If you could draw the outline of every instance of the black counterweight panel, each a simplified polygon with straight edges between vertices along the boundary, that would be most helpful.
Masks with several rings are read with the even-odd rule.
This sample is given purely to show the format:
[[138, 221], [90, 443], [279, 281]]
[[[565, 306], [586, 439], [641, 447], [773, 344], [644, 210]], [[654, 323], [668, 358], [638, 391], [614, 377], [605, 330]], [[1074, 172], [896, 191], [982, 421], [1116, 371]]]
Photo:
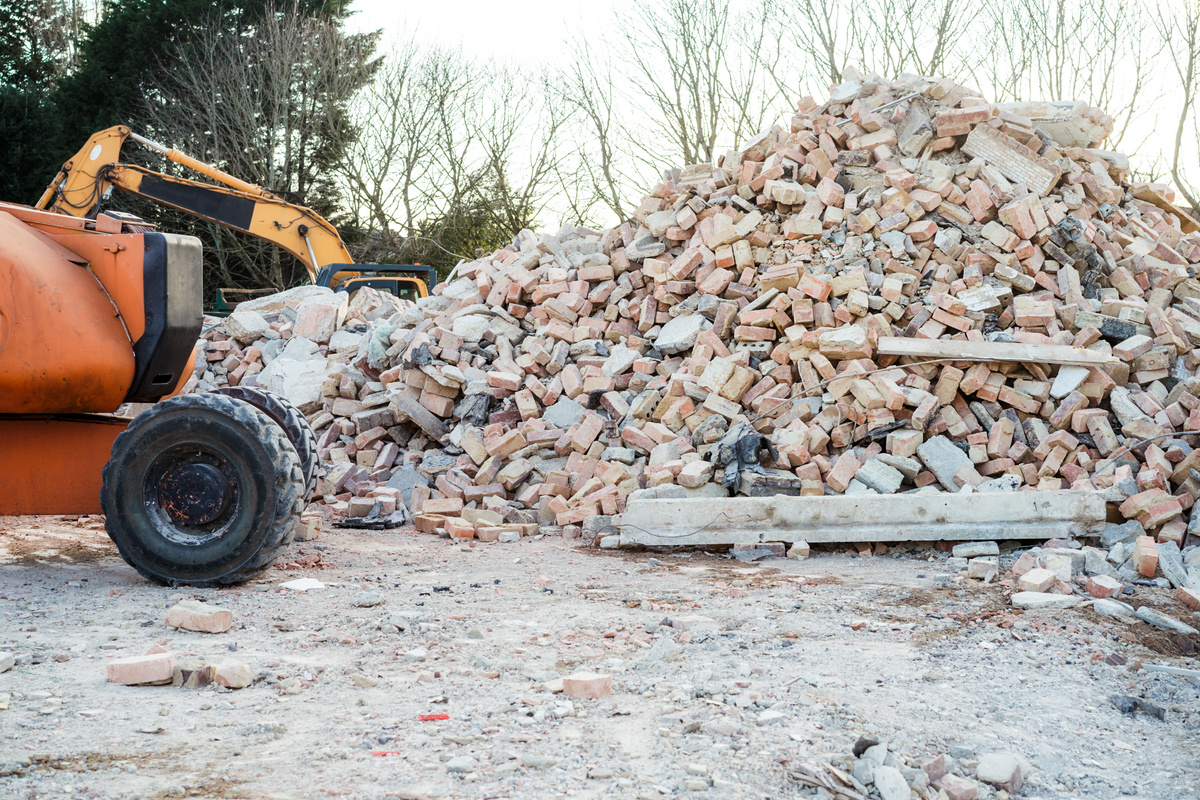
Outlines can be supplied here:
[[147, 197], [243, 231], [248, 231], [251, 224], [255, 203], [250, 199], [233, 196], [216, 189], [209, 189], [203, 186], [167, 181], [147, 175], [141, 179], [138, 193]]
[[143, 290], [145, 317], [145, 332], [133, 347], [135, 358], [135, 376], [125, 402], [155, 402], [174, 391], [184, 372], [193, 368], [193, 355], [202, 327], [202, 260], [200, 240], [194, 237], [155, 232], [144, 234]]

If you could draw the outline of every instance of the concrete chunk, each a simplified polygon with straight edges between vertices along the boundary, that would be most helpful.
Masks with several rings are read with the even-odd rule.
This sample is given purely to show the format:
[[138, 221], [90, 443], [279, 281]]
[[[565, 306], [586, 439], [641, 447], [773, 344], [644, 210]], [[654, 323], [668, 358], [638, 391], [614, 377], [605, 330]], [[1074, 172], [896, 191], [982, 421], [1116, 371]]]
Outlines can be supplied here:
[[109, 662], [106, 666], [106, 681], [128, 685], [161, 684], [172, 682], [175, 664], [172, 653], [156, 653], [154, 654], [119, 659]]
[[168, 612], [165, 622], [167, 626], [198, 632], [211, 633], [224, 633], [232, 627], [232, 613], [228, 610], [192, 600], [184, 600], [172, 607]]
[[958, 492], [960, 487], [954, 481], [955, 474], [965, 467], [974, 472], [974, 465], [967, 455], [943, 436], [935, 436], [917, 446], [917, 456], [934, 475], [943, 488], [950, 492]]
[[1081, 599], [1073, 595], [1063, 595], [1029, 591], [1015, 593], [1012, 597], [1012, 603], [1014, 607], [1030, 609], [1047, 608], [1068, 608], [1077, 605]]
[[670, 355], [690, 349], [694, 346], [700, 334], [712, 326], [703, 316], [692, 314], [677, 317], [664, 324], [655, 340], [655, 347], [663, 353]]
[[904, 475], [897, 469], [877, 459], [872, 459], [857, 469], [854, 478], [869, 487], [882, 494], [893, 494], [899, 490], [904, 479]]
[[225, 329], [233, 339], [242, 344], [250, 344], [265, 336], [271, 330], [270, 325], [262, 315], [253, 311], [244, 311], [239, 308], [232, 313], [224, 322]]
[[1158, 568], [1169, 582], [1173, 588], [1185, 588], [1189, 586], [1189, 578], [1182, 559], [1178, 545], [1173, 541], [1165, 541], [1157, 543]]
[[999, 556], [999, 545], [994, 541], [982, 541], [961, 544], [954, 546], [952, 550], [952, 556], [964, 558], [974, 558], [984, 556]]
[[[1107, 507], [1100, 493], [1077, 491], [1048, 491], [1007, 494], [966, 495], [939, 493], [908, 493], [895, 495], [738, 497], [706, 499], [637, 499], [631, 494], [619, 526], [622, 544], [671, 545], [686, 546], [804, 540], [810, 543], [845, 542], [1028, 539], [1089, 535], [1104, 522]], [[698, 533], [696, 519], [710, 524]]]

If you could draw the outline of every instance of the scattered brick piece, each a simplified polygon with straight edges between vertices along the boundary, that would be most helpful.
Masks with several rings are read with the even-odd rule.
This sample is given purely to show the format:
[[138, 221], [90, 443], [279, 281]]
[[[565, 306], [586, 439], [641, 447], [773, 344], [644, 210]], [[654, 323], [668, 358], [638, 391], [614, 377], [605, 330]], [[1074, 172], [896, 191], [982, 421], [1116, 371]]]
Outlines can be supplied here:
[[191, 631], [217, 634], [228, 631], [232, 626], [232, 615], [230, 611], [193, 600], [184, 600], [169, 609], [165, 622], [167, 626]]
[[130, 685], [163, 684], [171, 683], [173, 676], [175, 664], [174, 656], [170, 653], [160, 653], [149, 655], [137, 656], [119, 659], [109, 662], [106, 666], [106, 678], [108, 682]]
[[612, 680], [610, 675], [585, 672], [579, 672], [563, 678], [563, 693], [570, 697], [581, 699], [602, 699], [612, 695]]

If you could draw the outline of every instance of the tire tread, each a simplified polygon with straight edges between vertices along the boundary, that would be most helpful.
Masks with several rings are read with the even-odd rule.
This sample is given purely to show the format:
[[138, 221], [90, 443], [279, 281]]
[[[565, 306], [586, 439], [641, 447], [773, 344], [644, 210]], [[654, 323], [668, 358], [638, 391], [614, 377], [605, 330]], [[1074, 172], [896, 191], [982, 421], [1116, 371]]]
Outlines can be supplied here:
[[306, 500], [311, 499], [316, 491], [321, 472], [318, 449], [318, 440], [307, 420], [297, 407], [285, 398], [260, 387], [237, 386], [218, 389], [216, 393], [232, 397], [249, 403], [265, 413], [284, 429], [299, 457], [306, 484]]
[[241, 425], [249, 435], [262, 443], [276, 469], [274, 477], [276, 500], [268, 531], [259, 549], [249, 561], [225, 574], [209, 579], [183, 579], [178, 581], [154, 573], [144, 568], [113, 533], [116, 524], [109, 510], [109, 488], [114, 485], [116, 465], [111, 458], [104, 467], [101, 502], [106, 518], [106, 530], [116, 545], [122, 558], [147, 579], [157, 583], [186, 583], [192, 586], [209, 588], [243, 582], [272, 564], [294, 535], [306, 499], [303, 495], [305, 484], [298, 455], [285, 431], [266, 414], [249, 403], [219, 394], [192, 394], [161, 401], [135, 418], [114, 442], [112, 452], [115, 456], [129, 439], [137, 437], [141, 429], [158, 417], [184, 407], [207, 410], [226, 416]]

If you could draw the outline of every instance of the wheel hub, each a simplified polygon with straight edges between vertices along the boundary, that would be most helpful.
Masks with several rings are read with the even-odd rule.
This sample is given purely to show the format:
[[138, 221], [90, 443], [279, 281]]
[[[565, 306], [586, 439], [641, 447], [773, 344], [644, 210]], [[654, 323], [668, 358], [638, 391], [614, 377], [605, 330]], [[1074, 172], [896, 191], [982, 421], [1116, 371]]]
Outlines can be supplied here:
[[216, 467], [202, 462], [175, 466], [164, 475], [159, 485], [159, 503], [176, 525], [191, 527], [209, 524], [221, 516], [228, 506], [232, 495], [226, 476]]

